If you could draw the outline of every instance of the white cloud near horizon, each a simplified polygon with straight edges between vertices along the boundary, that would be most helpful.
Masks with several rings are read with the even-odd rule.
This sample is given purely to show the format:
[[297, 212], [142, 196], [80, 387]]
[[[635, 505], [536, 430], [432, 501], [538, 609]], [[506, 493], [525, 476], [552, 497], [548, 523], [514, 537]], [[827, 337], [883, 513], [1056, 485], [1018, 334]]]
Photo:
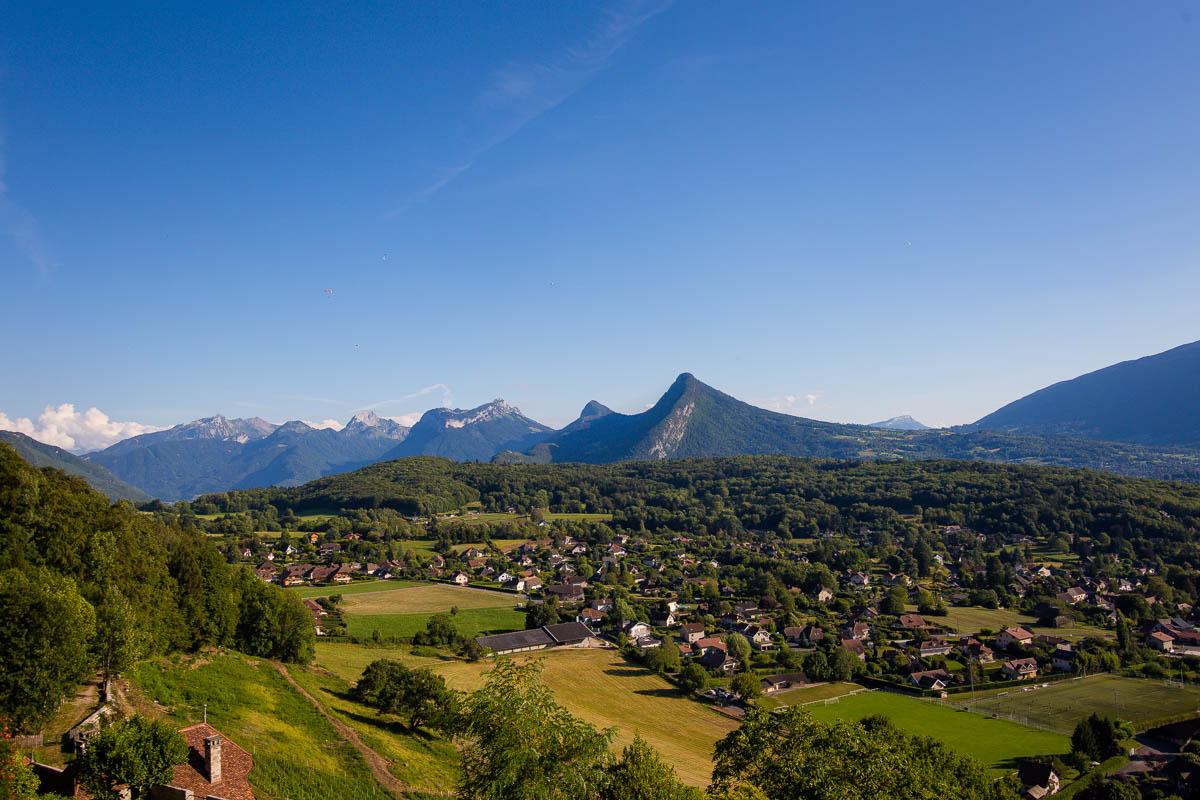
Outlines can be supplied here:
[[110, 419], [106, 414], [94, 406], [80, 413], [72, 403], [63, 403], [57, 406], [47, 405], [36, 420], [25, 417], [10, 418], [0, 410], [0, 429], [20, 432], [38, 441], [74, 452], [81, 453], [102, 449], [127, 438], [164, 429], [160, 427], [129, 421], [118, 421]]
[[511, 61], [495, 71], [486, 87], [477, 96], [474, 102], [476, 113], [482, 118], [475, 128], [485, 131], [485, 138], [456, 163], [397, 207], [387, 212], [384, 217], [396, 216], [419, 202], [428, 200], [469, 170], [488, 152], [516, 135], [530, 123], [561, 105], [599, 74], [647, 21], [670, 7], [674, 0], [631, 0], [619, 8], [605, 9], [603, 18], [587, 39], [537, 59]]

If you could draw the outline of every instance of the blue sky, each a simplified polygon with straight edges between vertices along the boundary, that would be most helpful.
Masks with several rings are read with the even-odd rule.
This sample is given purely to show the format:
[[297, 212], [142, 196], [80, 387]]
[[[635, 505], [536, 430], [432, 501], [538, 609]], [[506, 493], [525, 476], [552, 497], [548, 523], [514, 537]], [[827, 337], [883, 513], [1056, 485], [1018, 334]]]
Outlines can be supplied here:
[[[752, 403], [823, 419], [863, 422], [907, 412], [934, 424], [964, 423], [1051, 381], [1200, 338], [1196, 298], [1200, 296], [1200, 14], [1191, 3], [829, 4], [715, 3], [298, 4], [292, 7], [219, 4], [5, 5], [0, 12], [0, 284], [1, 288], [0, 425], [69, 402], [80, 429], [122, 422], [162, 426], [207, 414], [341, 420], [362, 406], [396, 417], [443, 403], [468, 407], [501, 396], [547, 423], [566, 423], [592, 397], [621, 410], [641, 410], [682, 370]], [[76, 418], [92, 406], [105, 422]]]

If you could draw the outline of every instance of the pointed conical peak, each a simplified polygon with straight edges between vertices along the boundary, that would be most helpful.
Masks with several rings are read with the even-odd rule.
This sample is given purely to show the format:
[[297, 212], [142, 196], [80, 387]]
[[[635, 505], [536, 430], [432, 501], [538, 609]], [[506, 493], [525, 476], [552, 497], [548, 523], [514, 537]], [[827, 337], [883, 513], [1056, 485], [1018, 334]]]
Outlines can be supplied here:
[[592, 419], [614, 413], [611, 409], [596, 401], [592, 400], [587, 403], [580, 412], [579, 419]]
[[363, 410], [355, 413], [347, 424], [347, 427], [354, 425], [364, 427], [375, 427], [380, 424], [381, 419], [373, 410]]

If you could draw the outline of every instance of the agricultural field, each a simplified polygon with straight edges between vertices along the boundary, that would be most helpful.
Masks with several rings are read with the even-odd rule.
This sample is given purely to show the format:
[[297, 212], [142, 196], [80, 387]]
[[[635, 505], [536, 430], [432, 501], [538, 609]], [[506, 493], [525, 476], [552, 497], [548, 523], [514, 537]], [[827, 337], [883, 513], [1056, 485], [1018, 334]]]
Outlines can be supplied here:
[[846, 696], [824, 703], [815, 703], [804, 708], [819, 720], [828, 722], [838, 719], [858, 719], [874, 715], [886, 716], [907, 732], [937, 739], [958, 752], [976, 759], [998, 773], [1015, 770], [1017, 757], [1040, 754], [1064, 754], [1070, 752], [1070, 742], [1067, 736], [1022, 725], [1006, 720], [988, 718], [955, 709], [943, 704], [884, 691], [869, 691]]
[[[347, 627], [347, 633], [351, 636], [364, 638], [372, 636], [377, 631], [381, 637], [410, 638], [426, 628], [428, 621], [433, 614], [428, 612], [411, 614], [385, 614], [381, 615], [343, 614]], [[464, 636], [473, 638], [480, 635], [524, 629], [526, 619], [525, 614], [510, 607], [492, 608], [462, 609], [451, 617], [456, 629]]]
[[[681, 779], [698, 786], [707, 785], [711, 771], [711, 755], [715, 742], [735, 727], [736, 723], [702, 704], [691, 700], [655, 674], [625, 662], [617, 651], [565, 649], [545, 652], [533, 657], [544, 660], [543, 681], [553, 690], [558, 701], [572, 712], [600, 728], [617, 727], [616, 747], [628, 744], [637, 732], [663, 754], [664, 758], [674, 766]], [[450, 686], [468, 691], [481, 685], [488, 662], [472, 664], [459, 660], [412, 656], [407, 648], [381, 648], [332, 643], [317, 643], [317, 665], [352, 683], [369, 663], [378, 658], [394, 658], [416, 667], [429, 667], [444, 676]]]
[[978, 693], [973, 700], [963, 694], [955, 698], [955, 704], [977, 713], [1026, 721], [1030, 724], [1069, 734], [1079, 720], [1094, 712], [1130, 721], [1139, 729], [1165, 717], [1200, 712], [1200, 687], [1189, 685], [1170, 685], [1163, 681], [1123, 677], [1108, 673], [1076, 680], [1057, 681], [1046, 686], [1016, 687]]
[[457, 607], [453, 620], [461, 634], [472, 637], [487, 633], [518, 630], [524, 627], [525, 619], [523, 612], [515, 610], [516, 596], [505, 593], [453, 586], [447, 584], [382, 581], [362, 586], [383, 585], [387, 590], [346, 593], [340, 608], [350, 636], [369, 637], [376, 632], [383, 637], [410, 637], [424, 629], [431, 616]]
[[361, 754], [342, 738], [330, 723], [287, 683], [270, 662], [232, 653], [219, 653], [200, 656], [176, 656], [141, 663], [129, 672], [131, 698], [138, 710], [150, 716], [165, 716], [180, 727], [201, 721], [206, 705], [209, 722], [252, 754], [256, 764], [248, 777], [258, 797], [268, 800], [326, 800], [331, 797], [347, 800], [377, 800], [385, 795], [373, 779]]
[[[343, 614], [403, 614], [447, 612], [452, 606], [461, 609], [497, 608], [513, 608], [516, 603], [516, 595], [507, 593], [436, 583], [408, 583], [395, 587], [393, 591], [366, 592], [347, 595], [341, 606]], [[395, 586], [393, 582], [389, 581], [384, 584]]]
[[[1036, 620], [1020, 612], [1006, 609], [993, 609], [978, 607], [960, 607], [950, 606], [946, 617], [931, 616], [927, 618], [932, 623], [947, 626], [962, 634], [977, 633], [985, 627], [997, 632], [1004, 627], [1019, 625], [1034, 633], [1042, 633], [1072, 640], [1093, 636], [1107, 638], [1114, 638], [1116, 633], [1091, 625], [1081, 624], [1070, 627], [1059, 628], [1040, 626], [1036, 624]], [[912, 605], [911, 610], [915, 611], [916, 607]]]

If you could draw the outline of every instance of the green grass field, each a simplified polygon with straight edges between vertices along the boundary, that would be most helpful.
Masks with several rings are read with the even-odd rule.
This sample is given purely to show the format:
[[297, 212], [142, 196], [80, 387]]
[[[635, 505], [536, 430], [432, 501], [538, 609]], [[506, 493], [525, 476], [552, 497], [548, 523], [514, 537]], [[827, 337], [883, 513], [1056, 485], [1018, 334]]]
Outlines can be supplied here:
[[820, 702], [836, 697], [841, 697], [854, 692], [863, 691], [863, 687], [852, 683], [833, 682], [795, 688], [771, 695], [764, 695], [757, 701], [760, 706], [769, 710], [776, 708]]
[[327, 597], [338, 594], [346, 596], [368, 593], [393, 591], [408, 587], [427, 585], [423, 582], [415, 581], [389, 580], [375, 580], [371, 581], [361, 581], [344, 585], [329, 584], [325, 585], [288, 588], [303, 598]]
[[[1042, 633], [1073, 640], [1094, 636], [1106, 638], [1114, 638], [1116, 633], [1098, 627], [1082, 624], [1071, 627], [1057, 628], [1036, 625], [1036, 620], [1017, 611], [1005, 609], [992, 609], [977, 607], [957, 607], [951, 606], [946, 617], [929, 616], [928, 621], [933, 624], [947, 626], [962, 634], [977, 633], [985, 627], [997, 632], [1004, 627], [1019, 625], [1035, 633]], [[911, 610], [915, 611], [916, 607], [912, 605]]]
[[[354, 729], [366, 744], [389, 761], [388, 771], [412, 788], [414, 795], [441, 796], [454, 787], [459, 775], [459, 755], [452, 741], [420, 732], [415, 734], [393, 719], [382, 719], [373, 710], [350, 699], [347, 694], [351, 684], [326, 671], [292, 666], [289, 670], [294, 679], [331, 713]], [[388, 796], [381, 791], [380, 798]]]
[[460, 609], [499, 608], [513, 608], [516, 603], [516, 595], [501, 592], [470, 588], [438, 583], [407, 583], [396, 587], [391, 591], [364, 592], [347, 595], [341, 606], [342, 612], [347, 615], [362, 614], [405, 614], [445, 612], [455, 606]]
[[1070, 742], [1066, 736], [1021, 725], [1006, 720], [992, 719], [937, 703], [884, 691], [870, 691], [838, 698], [835, 702], [814, 704], [804, 707], [817, 719], [828, 722], [837, 719], [859, 719], [876, 714], [888, 717], [899, 727], [909, 732], [937, 739], [958, 752], [976, 759], [994, 771], [1007, 772], [1015, 769], [1017, 757], [1040, 754], [1064, 754], [1070, 751]]
[[[631, 742], [635, 731], [653, 745], [676, 770], [681, 779], [698, 786], [707, 785], [711, 771], [711, 755], [715, 742], [736, 726], [735, 722], [700, 703], [694, 702], [659, 677], [643, 669], [627, 664], [616, 651], [565, 649], [545, 652], [536, 657], [544, 659], [543, 681], [553, 690], [558, 701], [572, 712], [596, 726], [617, 728], [617, 748]], [[445, 677], [451, 687], [467, 690], [479, 687], [490, 662], [472, 664], [456, 659], [425, 658], [411, 655], [408, 648], [380, 648], [337, 643], [317, 643], [317, 664], [348, 681], [356, 681], [368, 663], [379, 658], [395, 658], [413, 666], [427, 666]]]
[[383, 581], [361, 585], [368, 587], [382, 584], [387, 590], [347, 593], [340, 607], [349, 635], [366, 638], [377, 632], [384, 637], [409, 638], [425, 628], [430, 617], [438, 613], [448, 613], [452, 607], [458, 609], [452, 618], [457, 629], [465, 636], [473, 637], [481, 634], [523, 629], [525, 621], [525, 614], [514, 609], [516, 597], [505, 593], [453, 586], [446, 584]]
[[373, 779], [360, 753], [342, 739], [327, 721], [277, 673], [270, 663], [236, 654], [217, 654], [194, 657], [180, 656], [141, 663], [129, 673], [140, 711], [157, 717], [164, 714], [181, 727], [201, 721], [205, 704], [209, 722], [253, 755], [255, 765], [248, 777], [260, 800], [325, 800], [332, 797], [348, 800], [378, 800], [386, 795]]
[[1019, 687], [981, 692], [972, 700], [969, 695], [957, 695], [952, 701], [980, 714], [993, 714], [1027, 720], [1031, 723], [1069, 734], [1079, 720], [1094, 712], [1130, 721], [1140, 729], [1148, 723], [1170, 716], [1200, 712], [1200, 687], [1188, 685], [1177, 687], [1158, 681], [1104, 674], [1081, 679], [1055, 682], [1044, 688]]
[[[370, 637], [377, 630], [382, 637], [410, 638], [426, 628], [428, 621], [434, 613], [417, 613], [413, 614], [348, 614], [344, 615], [349, 636]], [[462, 636], [473, 637], [489, 633], [495, 633], [524, 629], [526, 618], [525, 613], [509, 608], [479, 608], [461, 610], [450, 618]]]

